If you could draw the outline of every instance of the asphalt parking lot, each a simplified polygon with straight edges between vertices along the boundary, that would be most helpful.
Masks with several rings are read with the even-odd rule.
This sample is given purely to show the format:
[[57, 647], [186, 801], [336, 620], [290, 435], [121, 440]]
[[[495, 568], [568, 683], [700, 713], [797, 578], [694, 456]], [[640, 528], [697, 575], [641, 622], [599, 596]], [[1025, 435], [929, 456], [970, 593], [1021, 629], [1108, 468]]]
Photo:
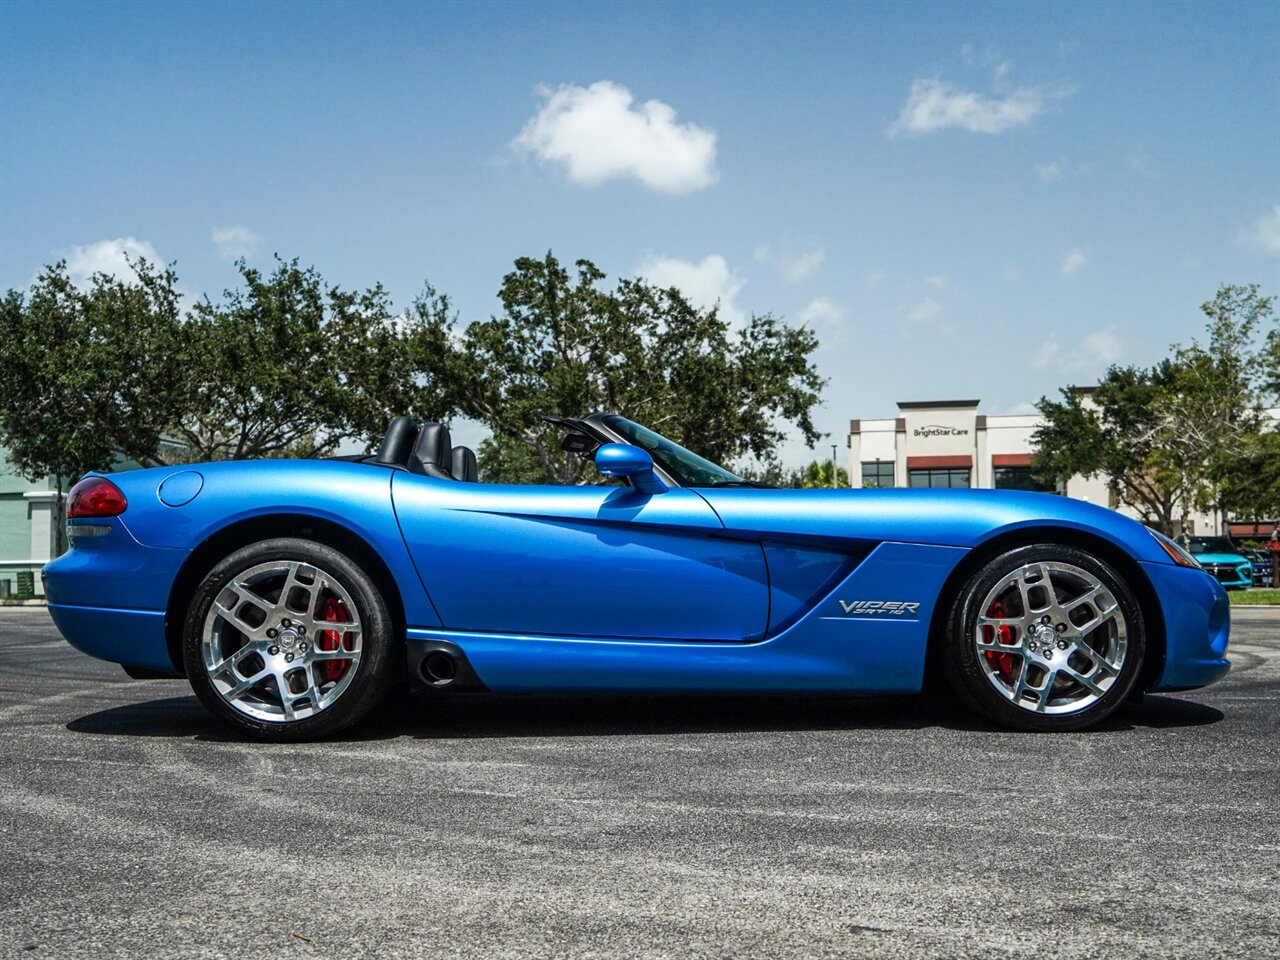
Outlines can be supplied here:
[[128, 681], [116, 667], [81, 656], [60, 640], [43, 609], [0, 610], [0, 955], [7, 957], [351, 957], [356, 956], [563, 957], [1188, 957], [1272, 955], [1280, 929], [1280, 611], [1249, 611], [1236, 617], [1230, 677], [1204, 692], [1154, 697], [1093, 733], [1042, 736], [999, 732], [974, 721], [949, 702], [896, 698], [402, 698], [342, 741], [289, 747], [238, 742], [206, 714], [180, 681]]

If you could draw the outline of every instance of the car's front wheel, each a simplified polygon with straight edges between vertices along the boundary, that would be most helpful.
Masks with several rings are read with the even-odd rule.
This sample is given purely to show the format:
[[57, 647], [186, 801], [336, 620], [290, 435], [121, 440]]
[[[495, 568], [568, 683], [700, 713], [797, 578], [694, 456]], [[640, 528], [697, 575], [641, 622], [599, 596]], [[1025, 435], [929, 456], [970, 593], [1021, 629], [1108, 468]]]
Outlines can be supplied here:
[[1138, 680], [1145, 651], [1145, 630], [1141, 609], [1130, 586], [1107, 562], [1088, 552], [1061, 544], [1041, 544], [1017, 548], [994, 558], [970, 577], [954, 599], [943, 640], [948, 674], [957, 692], [983, 713], [1005, 725], [1032, 730], [1075, 730], [1101, 721], [1124, 701]]
[[387, 606], [369, 575], [346, 555], [324, 544], [300, 539], [274, 539], [246, 546], [223, 559], [204, 578], [191, 601], [184, 626], [183, 649], [185, 668], [195, 693], [207, 708], [239, 731], [262, 739], [295, 741], [329, 735], [359, 720], [386, 694], [392, 679], [393, 629]]

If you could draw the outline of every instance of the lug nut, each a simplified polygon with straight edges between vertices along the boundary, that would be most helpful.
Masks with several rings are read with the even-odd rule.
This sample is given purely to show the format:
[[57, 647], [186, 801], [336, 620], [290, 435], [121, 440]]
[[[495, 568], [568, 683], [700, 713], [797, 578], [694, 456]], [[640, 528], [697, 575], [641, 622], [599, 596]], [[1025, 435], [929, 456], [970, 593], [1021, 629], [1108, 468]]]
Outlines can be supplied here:
[[1056, 632], [1061, 633], [1065, 633], [1068, 628], [1066, 623], [1065, 622], [1061, 623], [1058, 623], [1055, 627]]
[[1063, 640], [1058, 640], [1057, 645], [1058, 649], [1065, 651], [1068, 647], [1067, 641]]
[[279, 647], [273, 644], [268, 651], [270, 655], [275, 656], [279, 654]]
[[[1050, 616], [1046, 615], [1041, 617], [1040, 622], [1043, 624], [1047, 624], [1051, 622]], [[285, 625], [287, 626], [287, 620]]]
[[306, 653], [308, 649], [308, 644], [304, 641], [299, 644], [299, 649], [301, 653]]
[[294, 658], [294, 654], [291, 652], [285, 654], [285, 658], [286, 662], [293, 662]]
[[278, 635], [278, 631], [274, 628], [269, 628], [266, 632], [267, 637], [271, 639], [275, 639]]
[[296, 628], [297, 632], [301, 635], [306, 635], [306, 629], [305, 625], [299, 624]]
[[292, 620], [286, 618], [281, 621], [281, 626], [286, 629], [292, 626]]

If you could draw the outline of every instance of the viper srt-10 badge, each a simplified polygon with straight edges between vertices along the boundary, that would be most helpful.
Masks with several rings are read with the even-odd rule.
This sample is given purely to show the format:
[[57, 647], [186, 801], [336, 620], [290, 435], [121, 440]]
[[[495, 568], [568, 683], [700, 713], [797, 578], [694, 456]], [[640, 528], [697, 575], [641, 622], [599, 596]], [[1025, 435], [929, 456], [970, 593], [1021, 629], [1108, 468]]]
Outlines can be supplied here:
[[916, 602], [882, 601], [857, 601], [847, 602], [839, 599], [839, 603], [845, 615], [856, 616], [874, 616], [883, 614], [913, 617], [917, 616], [920, 603]]

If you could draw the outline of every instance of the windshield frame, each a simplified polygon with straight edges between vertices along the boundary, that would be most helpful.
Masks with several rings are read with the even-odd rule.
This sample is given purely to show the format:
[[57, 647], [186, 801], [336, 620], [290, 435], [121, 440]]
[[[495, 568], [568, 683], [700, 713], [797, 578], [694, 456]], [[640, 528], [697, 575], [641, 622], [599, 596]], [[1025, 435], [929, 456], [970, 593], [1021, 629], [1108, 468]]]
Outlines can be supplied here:
[[624, 441], [648, 452], [658, 467], [682, 487], [741, 486], [749, 483], [722, 466], [692, 452], [653, 430], [617, 414], [607, 414], [600, 417], [600, 422]]
[[[1226, 536], [1208, 536], [1204, 537], [1194, 536], [1189, 539], [1187, 550], [1194, 555], [1218, 554], [1241, 555], [1239, 549]], [[1225, 545], [1227, 549], [1219, 549]]]

